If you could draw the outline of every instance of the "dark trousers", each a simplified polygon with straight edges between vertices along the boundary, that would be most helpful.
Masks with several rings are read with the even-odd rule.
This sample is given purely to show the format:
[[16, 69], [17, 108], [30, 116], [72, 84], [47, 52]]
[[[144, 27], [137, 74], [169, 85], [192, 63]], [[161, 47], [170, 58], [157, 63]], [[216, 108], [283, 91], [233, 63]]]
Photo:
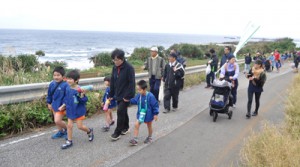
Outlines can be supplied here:
[[298, 69], [299, 62], [295, 61], [297, 62], [293, 62], [295, 63], [295, 68]]
[[249, 114], [251, 112], [251, 108], [253, 99], [253, 94], [255, 94], [255, 104], [256, 102], [255, 112], [259, 112], [258, 111], [260, 104], [260, 100], [261, 92], [257, 92], [249, 91], [248, 89], [248, 99], [247, 110]]
[[235, 103], [236, 105], [237, 99], [237, 94], [238, 84], [238, 80], [234, 80], [234, 86], [231, 91], [231, 93], [233, 97], [232, 101], [234, 105]]
[[114, 133], [120, 135], [122, 131], [126, 129], [126, 130], [129, 129], [129, 124], [128, 109], [127, 111], [129, 103], [122, 100], [123, 101], [118, 101], [117, 104], [118, 104], [117, 109], [117, 126]]
[[150, 91], [155, 97], [158, 102], [158, 100], [159, 90], [161, 82], [161, 79], [155, 79], [155, 77], [153, 74], [149, 80], [150, 87]]
[[215, 77], [214, 72], [210, 72], [207, 76], [206, 74], [206, 78], [207, 86], [211, 86], [211, 82], [212, 84]]
[[170, 110], [171, 106], [171, 97], [172, 99], [172, 107], [174, 108], [178, 108], [178, 103], [179, 89], [181, 89], [176, 87], [174, 88], [165, 88], [164, 91], [164, 107], [166, 110]]

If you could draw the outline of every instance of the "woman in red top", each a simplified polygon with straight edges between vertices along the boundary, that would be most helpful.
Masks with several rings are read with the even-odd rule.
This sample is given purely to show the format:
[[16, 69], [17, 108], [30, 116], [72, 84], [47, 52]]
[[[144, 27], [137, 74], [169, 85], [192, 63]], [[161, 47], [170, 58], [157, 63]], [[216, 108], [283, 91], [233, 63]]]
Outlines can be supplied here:
[[278, 74], [281, 66], [280, 58], [280, 54], [277, 50], [277, 48], [274, 52], [274, 54], [276, 65], [277, 70]]

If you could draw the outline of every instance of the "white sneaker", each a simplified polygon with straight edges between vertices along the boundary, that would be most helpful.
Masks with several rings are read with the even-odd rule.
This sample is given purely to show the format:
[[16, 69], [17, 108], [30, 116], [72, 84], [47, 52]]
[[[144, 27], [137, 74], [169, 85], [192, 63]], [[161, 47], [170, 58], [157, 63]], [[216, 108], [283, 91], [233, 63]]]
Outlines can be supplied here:
[[236, 108], [236, 104], [233, 104], [233, 108]]

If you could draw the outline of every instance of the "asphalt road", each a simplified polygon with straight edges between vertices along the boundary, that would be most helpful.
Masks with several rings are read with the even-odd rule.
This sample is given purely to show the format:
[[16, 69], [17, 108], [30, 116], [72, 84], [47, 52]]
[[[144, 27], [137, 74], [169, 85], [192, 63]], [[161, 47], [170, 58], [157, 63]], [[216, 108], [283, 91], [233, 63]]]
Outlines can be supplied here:
[[[261, 124], [264, 120], [268, 120], [272, 122], [279, 123], [283, 121], [283, 103], [287, 88], [294, 74], [293, 75], [287, 67], [280, 74], [274, 73], [268, 74], [268, 80], [265, 86], [265, 91], [261, 98], [261, 108], [258, 117], [247, 120], [245, 118], [247, 98], [247, 80], [240, 76], [240, 84], [238, 92], [238, 98], [237, 107], [234, 111], [232, 120], [228, 120], [226, 115], [220, 115], [216, 123], [213, 123], [211, 118], [208, 113], [208, 103], [213, 90], [204, 89], [205, 84], [203, 84], [189, 88], [180, 93], [179, 111], [166, 114], [160, 113], [158, 121], [154, 123], [154, 141], [151, 145], [146, 145], [142, 143], [135, 147], [129, 146], [129, 140], [133, 137], [131, 133], [123, 137], [118, 141], [112, 142], [109, 137], [113, 131], [106, 133], [101, 131], [100, 129], [104, 122], [104, 115], [99, 115], [85, 121], [86, 125], [94, 128], [95, 134], [95, 138], [93, 142], [89, 142], [86, 134], [76, 129], [75, 125], [73, 143], [75, 144], [70, 149], [64, 150], [60, 150], [60, 145], [64, 143], [64, 139], [51, 140], [50, 136], [55, 132], [55, 127], [50, 128], [24, 135], [0, 141], [0, 166], [6, 167], [15, 166], [112, 166], [220, 166], [239, 165], [239, 151], [245, 137], [247, 137], [252, 129], [258, 130]], [[133, 126], [135, 119], [136, 107], [130, 107], [129, 112], [131, 131], [133, 131]], [[145, 125], [140, 128], [140, 142], [148, 135]]]

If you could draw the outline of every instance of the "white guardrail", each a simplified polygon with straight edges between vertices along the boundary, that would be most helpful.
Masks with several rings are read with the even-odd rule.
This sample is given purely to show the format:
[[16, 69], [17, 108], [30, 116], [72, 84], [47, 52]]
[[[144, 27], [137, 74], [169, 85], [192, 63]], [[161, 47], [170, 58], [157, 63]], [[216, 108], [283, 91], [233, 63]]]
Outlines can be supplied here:
[[[47, 94], [47, 90], [50, 82], [46, 82], [42, 83], [37, 83], [20, 85], [8, 86], [0, 86], [0, 105], [17, 103], [31, 101], [41, 98]], [[95, 78], [81, 79], [79, 82], [80, 85], [93, 85], [95, 90], [98, 90], [103, 89], [104, 84], [103, 79], [105, 78], [101, 77], [99, 77]], [[201, 65], [197, 66], [187, 67], [185, 70], [187, 74], [191, 74], [200, 72], [204, 72], [206, 68], [206, 65]], [[147, 79], [148, 77], [148, 73], [140, 73], [135, 75], [136, 77], [136, 81], [140, 80], [141, 79]], [[239, 60], [238, 63], [243, 63], [243, 61]]]

